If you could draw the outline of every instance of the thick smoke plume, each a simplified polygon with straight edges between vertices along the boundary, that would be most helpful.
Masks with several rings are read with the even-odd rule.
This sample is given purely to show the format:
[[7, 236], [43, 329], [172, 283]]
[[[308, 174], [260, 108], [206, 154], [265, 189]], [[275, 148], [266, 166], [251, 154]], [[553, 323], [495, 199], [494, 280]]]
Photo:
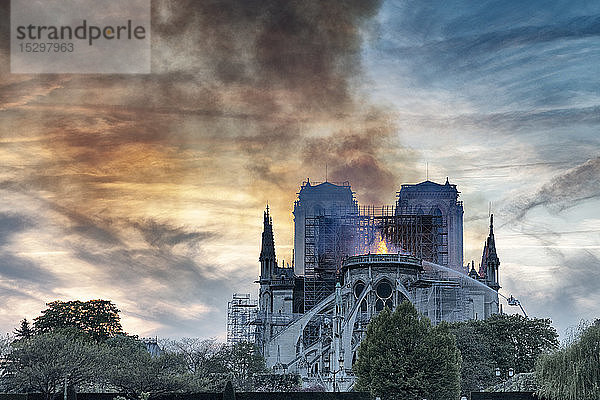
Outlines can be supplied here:
[[[306, 1], [243, 1], [228, 0], [216, 2], [183, 2], [173, 6], [171, 2], [159, 2], [155, 8], [154, 27], [159, 37], [159, 42], [155, 69], [169, 76], [180, 73], [193, 74], [195, 83], [211, 94], [213, 104], [203, 104], [238, 120], [244, 126], [232, 138], [232, 144], [248, 155], [247, 169], [257, 178], [286, 190], [298, 183], [298, 170], [303, 170], [300, 176], [323, 171], [328, 163], [334, 180], [349, 180], [367, 201], [381, 202], [385, 195], [395, 191], [397, 182], [382, 157], [382, 150], [394, 128], [388, 115], [372, 106], [361, 104], [356, 93], [356, 85], [362, 79], [360, 51], [363, 40], [361, 34], [378, 10], [380, 2], [355, 0], [338, 2]], [[186, 84], [177, 98], [195, 99], [187, 93], [190, 86]], [[281, 161], [294, 165], [291, 172]], [[295, 153], [303, 154], [296, 162]]]
[[157, 35], [158, 57], [154, 59], [156, 72], [177, 71], [197, 73], [208, 76], [225, 85], [242, 85], [262, 91], [272, 89], [287, 91], [287, 100], [292, 100], [297, 107], [304, 106], [311, 110], [330, 110], [336, 112], [353, 101], [349, 86], [360, 70], [361, 29], [378, 10], [380, 1], [353, 0], [336, 2], [307, 1], [247, 0], [198, 1], [189, 0], [180, 2], [162, 1], [154, 2], [153, 34]]
[[557, 213], [565, 210], [589, 199], [595, 199], [600, 198], [600, 157], [588, 160], [584, 163], [556, 177], [546, 184], [532, 196], [524, 199], [519, 203], [513, 206], [515, 209], [515, 220], [521, 220], [530, 210], [541, 206], [546, 207], [551, 211]]

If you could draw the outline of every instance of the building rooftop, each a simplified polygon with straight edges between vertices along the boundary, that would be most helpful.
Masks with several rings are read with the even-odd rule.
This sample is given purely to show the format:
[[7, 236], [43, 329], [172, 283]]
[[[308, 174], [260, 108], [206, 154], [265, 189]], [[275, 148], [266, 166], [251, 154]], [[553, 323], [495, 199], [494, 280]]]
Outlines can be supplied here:
[[298, 197], [299, 201], [306, 200], [312, 200], [324, 198], [327, 198], [331, 200], [347, 202], [351, 204], [354, 202], [354, 194], [349, 183], [350, 182], [311, 182], [309, 179], [302, 184]]
[[447, 177], [445, 184], [441, 184], [431, 181], [427, 180], [423, 182], [416, 184], [405, 184], [401, 185], [401, 191], [409, 191], [413, 192], [420, 191], [418, 192], [428, 191], [426, 192], [435, 191], [449, 191], [458, 192], [455, 184], [450, 184]]

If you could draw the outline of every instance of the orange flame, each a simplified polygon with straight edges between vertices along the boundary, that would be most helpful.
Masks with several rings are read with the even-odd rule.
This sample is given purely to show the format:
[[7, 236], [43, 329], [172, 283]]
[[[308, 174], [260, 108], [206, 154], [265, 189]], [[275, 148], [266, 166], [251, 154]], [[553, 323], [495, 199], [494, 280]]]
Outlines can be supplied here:
[[384, 239], [381, 239], [377, 246], [376, 253], [377, 254], [389, 254], [389, 251], [386, 243]]

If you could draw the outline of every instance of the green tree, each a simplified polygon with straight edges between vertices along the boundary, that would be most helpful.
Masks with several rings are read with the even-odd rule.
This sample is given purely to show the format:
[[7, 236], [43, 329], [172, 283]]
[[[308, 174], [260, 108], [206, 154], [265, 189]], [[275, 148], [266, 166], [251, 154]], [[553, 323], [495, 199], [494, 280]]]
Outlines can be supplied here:
[[181, 355], [165, 351], [158, 356], [151, 356], [142, 342], [130, 336], [119, 335], [109, 339], [105, 342], [103, 356], [107, 365], [101, 374], [106, 383], [125, 393], [131, 398], [139, 398], [144, 393], [161, 393], [186, 391], [188, 387], [188, 381], [186, 373], [185, 362]]
[[432, 328], [429, 333], [425, 338], [423, 345], [423, 350], [424, 354], [423, 361], [424, 370], [427, 371], [427, 380], [428, 389], [426, 397], [429, 399], [457, 399], [460, 392], [460, 378], [461, 356], [453, 336], [447, 323], [444, 322]]
[[456, 337], [456, 342], [462, 356], [461, 373], [461, 391], [464, 393], [469, 393], [473, 391], [479, 391], [493, 385], [497, 379], [495, 376], [496, 360], [493, 359], [492, 352], [492, 340], [485, 336], [484, 331], [481, 326], [482, 321], [468, 321], [463, 323], [451, 324], [451, 330]]
[[357, 377], [356, 390], [369, 391], [373, 397], [378, 396], [384, 399], [413, 400], [420, 400], [424, 398], [455, 399], [459, 397], [459, 383], [460, 356], [455, 341], [446, 324], [433, 328], [427, 318], [420, 316], [413, 305], [405, 301], [392, 312], [386, 308], [369, 323], [366, 336], [359, 346], [358, 355], [354, 368]]
[[13, 340], [9, 334], [5, 334], [7, 335], [0, 335], [0, 360], [3, 360], [10, 353], [11, 345], [11, 344]]
[[596, 322], [582, 331], [579, 338], [559, 350], [541, 356], [536, 365], [536, 377], [539, 396], [549, 400], [595, 400], [600, 398], [600, 320], [596, 320]]
[[91, 300], [86, 302], [78, 301], [55, 301], [47, 304], [48, 308], [42, 312], [42, 315], [34, 319], [34, 328], [36, 332], [45, 333], [58, 328], [62, 328], [73, 327], [87, 334], [96, 341], [102, 341], [119, 334], [123, 333], [119, 314], [120, 310], [110, 301], [106, 300]]
[[528, 373], [534, 370], [536, 361], [540, 355], [558, 347], [558, 336], [549, 319], [532, 319], [517, 315], [497, 314], [485, 320], [473, 320], [451, 324], [451, 331], [456, 337], [457, 345], [462, 355], [461, 382], [462, 392], [467, 393], [473, 391], [478, 391], [499, 383], [499, 379], [495, 375], [495, 369], [499, 368], [504, 372], [511, 368], [517, 373]]
[[66, 378], [68, 384], [76, 386], [85, 383], [93, 382], [96, 378], [98, 369], [102, 364], [102, 359], [97, 345], [83, 338], [76, 332], [66, 329], [35, 335], [28, 339], [24, 339], [13, 342], [11, 352], [7, 355], [6, 372], [4, 379], [4, 385], [9, 391], [20, 392], [40, 392], [45, 395], [45, 399], [49, 399], [58, 391], [62, 389]]
[[28, 320], [25, 317], [20, 323], [20, 324], [19, 328], [16, 328], [14, 333], [17, 340], [22, 339], [29, 339], [34, 333], [33, 329], [30, 324]]

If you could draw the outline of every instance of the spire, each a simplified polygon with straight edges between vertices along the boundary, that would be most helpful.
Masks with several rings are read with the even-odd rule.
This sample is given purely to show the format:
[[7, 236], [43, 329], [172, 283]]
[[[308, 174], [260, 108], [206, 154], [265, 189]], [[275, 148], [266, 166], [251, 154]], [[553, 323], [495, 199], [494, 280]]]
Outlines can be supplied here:
[[471, 265], [471, 267], [469, 271], [469, 276], [474, 279], [478, 279], [480, 277], [479, 273], [475, 270], [474, 261], [475, 260], [472, 260]]
[[263, 229], [262, 238], [262, 244], [260, 256], [260, 261], [268, 259], [275, 261], [275, 252], [274, 239], [272, 225], [272, 219], [269, 212], [269, 207], [267, 203], [266, 210], [264, 213]]
[[500, 288], [498, 281], [498, 269], [500, 262], [496, 251], [494, 234], [493, 229], [493, 214], [490, 214], [490, 229], [488, 237], [485, 243], [481, 261], [480, 273], [487, 281], [488, 285], [496, 290]]
[[491, 214], [490, 217], [490, 228], [489, 235], [487, 240], [487, 244], [489, 252], [489, 256], [493, 256], [497, 258], [496, 253], [495, 242], [493, 228], [493, 214]]

